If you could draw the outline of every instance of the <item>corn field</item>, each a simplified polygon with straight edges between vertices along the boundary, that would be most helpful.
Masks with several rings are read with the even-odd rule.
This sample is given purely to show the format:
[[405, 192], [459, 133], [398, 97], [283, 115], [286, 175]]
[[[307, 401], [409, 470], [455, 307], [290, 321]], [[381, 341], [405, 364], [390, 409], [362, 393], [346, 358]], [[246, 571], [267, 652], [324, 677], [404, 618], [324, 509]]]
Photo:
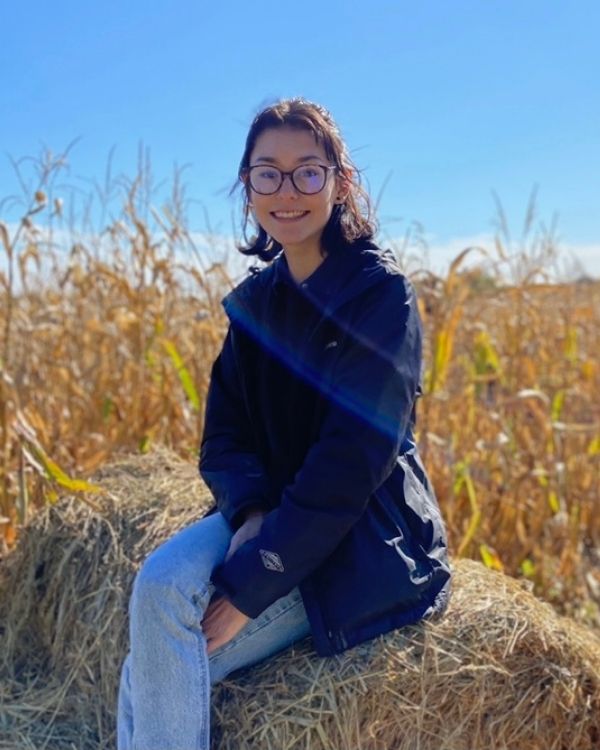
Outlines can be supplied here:
[[[0, 274], [0, 555], [15, 545], [20, 528], [37, 509], [67, 493], [93, 505], [94, 495], [104, 490], [90, 479], [94, 471], [118, 452], [149, 452], [155, 444], [166, 445], [193, 462], [196, 458], [209, 373], [227, 325], [219, 302], [233, 284], [233, 257], [213, 246], [210, 253], [189, 230], [182, 208], [181, 186], [175, 180], [172, 201], [158, 210], [142, 199], [145, 171], [122, 186], [120, 211], [96, 231], [74, 234], [54, 181], [64, 162], [48, 154], [37, 164], [37, 184], [25, 190], [19, 220], [0, 221], [0, 245], [4, 254]], [[511, 258], [500, 232], [493, 252], [497, 263], [513, 264], [510, 283], [464, 264], [474, 251], [461, 253], [444, 278], [422, 270], [409, 274], [417, 287], [425, 334], [424, 392], [417, 409], [418, 441], [448, 526], [453, 556], [481, 559], [486, 565], [529, 580], [534, 590], [566, 613], [597, 626], [600, 621], [600, 282], [544, 283], [543, 268], [550, 247], [533, 243]]]

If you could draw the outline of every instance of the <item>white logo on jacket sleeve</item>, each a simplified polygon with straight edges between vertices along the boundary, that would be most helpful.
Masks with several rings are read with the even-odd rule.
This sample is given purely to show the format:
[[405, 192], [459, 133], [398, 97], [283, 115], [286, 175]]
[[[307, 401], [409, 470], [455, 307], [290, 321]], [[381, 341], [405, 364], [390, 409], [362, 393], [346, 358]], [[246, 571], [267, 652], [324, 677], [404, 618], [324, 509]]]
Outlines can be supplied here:
[[280, 572], [284, 572], [284, 567], [280, 557], [276, 552], [260, 549], [259, 552], [262, 559], [263, 565], [269, 570]]

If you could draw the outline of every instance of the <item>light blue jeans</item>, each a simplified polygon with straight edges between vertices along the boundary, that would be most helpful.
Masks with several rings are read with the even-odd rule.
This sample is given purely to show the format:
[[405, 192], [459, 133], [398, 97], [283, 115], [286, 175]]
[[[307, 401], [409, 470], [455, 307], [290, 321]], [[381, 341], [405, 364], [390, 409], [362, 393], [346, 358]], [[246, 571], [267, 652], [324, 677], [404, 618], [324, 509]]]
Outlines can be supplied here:
[[210, 688], [233, 671], [260, 661], [308, 635], [310, 630], [301, 596], [297, 588], [275, 602], [255, 619], [249, 621], [236, 637], [208, 656], [201, 621], [214, 591], [210, 578], [212, 571], [225, 557], [232, 537], [231, 529], [221, 513], [215, 513], [184, 529], [160, 546], [146, 559], [135, 580], [129, 607], [130, 621], [130, 650], [122, 668], [118, 705], [117, 736], [118, 750], [210, 750]]

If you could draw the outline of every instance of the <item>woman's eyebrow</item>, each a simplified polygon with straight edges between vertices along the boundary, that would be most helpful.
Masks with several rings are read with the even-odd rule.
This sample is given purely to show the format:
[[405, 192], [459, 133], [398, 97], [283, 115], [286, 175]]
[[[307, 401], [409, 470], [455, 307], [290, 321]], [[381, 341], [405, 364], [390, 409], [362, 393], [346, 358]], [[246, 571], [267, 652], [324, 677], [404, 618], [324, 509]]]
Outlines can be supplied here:
[[[308, 155], [300, 157], [295, 161], [302, 163], [316, 160], [323, 161], [323, 157], [318, 155]], [[263, 162], [275, 164], [279, 161], [273, 157], [265, 156], [259, 156], [252, 161], [259, 162]]]

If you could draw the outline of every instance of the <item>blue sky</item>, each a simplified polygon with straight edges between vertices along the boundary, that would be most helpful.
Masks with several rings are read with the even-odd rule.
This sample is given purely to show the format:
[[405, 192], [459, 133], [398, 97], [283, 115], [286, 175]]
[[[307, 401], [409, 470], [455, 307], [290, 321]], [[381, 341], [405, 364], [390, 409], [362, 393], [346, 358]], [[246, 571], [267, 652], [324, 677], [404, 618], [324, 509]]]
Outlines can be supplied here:
[[496, 213], [492, 190], [499, 195], [514, 234], [519, 235], [531, 191], [536, 184], [538, 219], [548, 225], [556, 211], [561, 246], [578, 254], [590, 271], [600, 276], [600, 4], [591, 0], [568, 2], [545, 0], [398, 2], [231, 2], [110, 0], [100, 3], [30, 1], [26, 4], [3, 3], [0, 12], [0, 197], [16, 192], [18, 185], [7, 157], [37, 156], [42, 144], [57, 152], [79, 137], [70, 155], [70, 181], [85, 185], [83, 178], [103, 180], [109, 152], [114, 147], [113, 171], [134, 175], [140, 141], [149, 148], [155, 178], [170, 178], [174, 164], [190, 164], [184, 175], [188, 188], [192, 229], [205, 231], [205, 210], [214, 231], [230, 234], [234, 202], [226, 194], [234, 179], [248, 124], [260, 105], [283, 96], [301, 95], [322, 103], [333, 112], [374, 197], [385, 185], [378, 214], [386, 237], [402, 236], [413, 221], [422, 224], [434, 265], [472, 240], [490, 238]]

